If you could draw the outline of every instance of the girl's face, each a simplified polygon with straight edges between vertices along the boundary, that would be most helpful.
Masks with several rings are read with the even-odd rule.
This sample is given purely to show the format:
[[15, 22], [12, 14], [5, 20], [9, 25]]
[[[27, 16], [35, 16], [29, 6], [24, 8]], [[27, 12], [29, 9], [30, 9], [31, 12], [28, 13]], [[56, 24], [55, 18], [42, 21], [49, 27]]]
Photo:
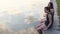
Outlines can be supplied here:
[[44, 10], [46, 11], [44, 12], [48, 14], [49, 13], [48, 10]]
[[48, 7], [50, 7], [50, 4], [48, 4]]

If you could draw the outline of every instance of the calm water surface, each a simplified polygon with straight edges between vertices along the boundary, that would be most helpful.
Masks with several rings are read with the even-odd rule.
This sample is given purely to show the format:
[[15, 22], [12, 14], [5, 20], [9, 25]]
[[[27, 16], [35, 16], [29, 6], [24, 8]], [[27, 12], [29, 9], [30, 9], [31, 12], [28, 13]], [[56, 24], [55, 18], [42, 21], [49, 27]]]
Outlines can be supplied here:
[[[0, 0], [0, 33], [3, 34], [6, 33], [4, 34], [17, 34], [21, 33], [22, 34], [22, 33], [25, 34], [29, 34], [29, 33], [32, 34], [35, 32], [35, 34], [38, 33], [33, 26], [36, 26], [38, 23], [39, 25], [39, 23], [41, 19], [42, 17], [43, 19], [44, 11], [44, 7], [47, 6], [47, 5], [50, 0], [45, 0], [47, 1], [43, 0]], [[23, 33], [23, 32], [24, 32], [25, 33]], [[3, 32], [4, 32], [4, 33], [3, 33]], [[28, 33], [27, 33], [27, 32], [28, 32]]]

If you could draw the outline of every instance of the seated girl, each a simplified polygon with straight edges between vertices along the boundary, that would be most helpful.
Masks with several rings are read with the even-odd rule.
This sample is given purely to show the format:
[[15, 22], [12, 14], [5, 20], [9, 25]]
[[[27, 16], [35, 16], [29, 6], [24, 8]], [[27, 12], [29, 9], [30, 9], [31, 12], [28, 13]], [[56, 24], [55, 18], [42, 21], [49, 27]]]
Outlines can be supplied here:
[[50, 8], [48, 7], [43, 8], [45, 9], [46, 16], [46, 20], [47, 21], [43, 20], [39, 23], [41, 24], [37, 26], [37, 30], [47, 30], [51, 27], [52, 23], [52, 18], [50, 10]]

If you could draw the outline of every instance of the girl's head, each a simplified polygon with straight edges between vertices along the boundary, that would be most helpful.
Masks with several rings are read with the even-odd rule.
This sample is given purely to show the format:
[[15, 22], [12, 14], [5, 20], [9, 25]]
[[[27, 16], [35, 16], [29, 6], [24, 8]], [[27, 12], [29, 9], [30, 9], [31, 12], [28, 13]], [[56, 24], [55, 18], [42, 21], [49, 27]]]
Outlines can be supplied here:
[[51, 13], [50, 10], [50, 8], [49, 7], [45, 7], [45, 9], [44, 7], [45, 13]]
[[49, 2], [48, 7], [52, 8], [53, 10], [53, 3], [51, 2]]

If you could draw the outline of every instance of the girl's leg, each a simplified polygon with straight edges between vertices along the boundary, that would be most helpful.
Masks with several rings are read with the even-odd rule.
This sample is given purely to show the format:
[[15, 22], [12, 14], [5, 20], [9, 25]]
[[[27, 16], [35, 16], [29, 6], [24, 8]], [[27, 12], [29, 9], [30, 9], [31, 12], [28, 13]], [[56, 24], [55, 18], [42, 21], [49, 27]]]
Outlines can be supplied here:
[[42, 30], [38, 30], [39, 34], [43, 34]]

